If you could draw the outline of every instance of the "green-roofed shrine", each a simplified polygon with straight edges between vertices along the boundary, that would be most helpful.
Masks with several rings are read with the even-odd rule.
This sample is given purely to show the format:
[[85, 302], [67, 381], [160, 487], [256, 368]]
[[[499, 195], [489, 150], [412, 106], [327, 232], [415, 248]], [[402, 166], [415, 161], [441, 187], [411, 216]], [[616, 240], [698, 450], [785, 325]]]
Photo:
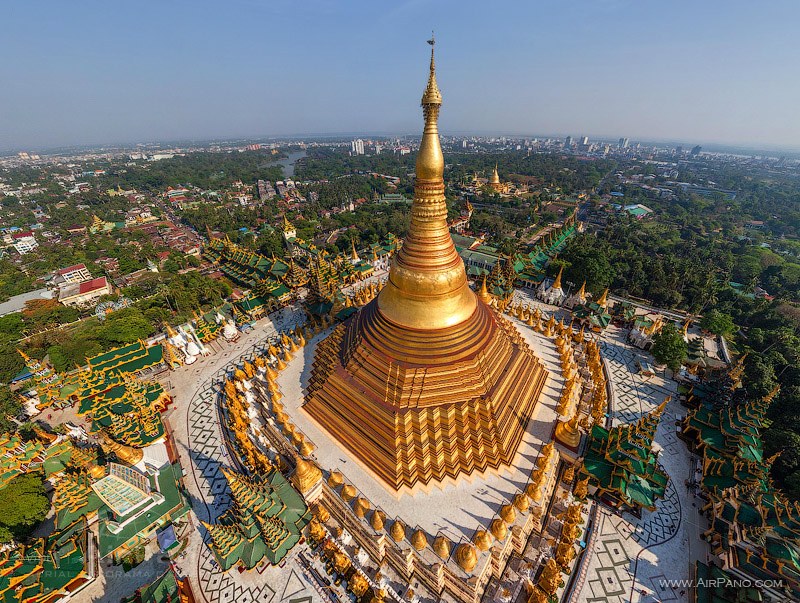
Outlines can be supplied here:
[[251, 570], [264, 559], [273, 564], [279, 563], [300, 539], [302, 530], [310, 521], [311, 515], [302, 497], [276, 469], [263, 476], [247, 476], [224, 470], [231, 492], [232, 506], [220, 516], [216, 524], [204, 524], [211, 538], [209, 544], [221, 568], [225, 571], [236, 565]]
[[639, 514], [643, 508], [651, 511], [655, 510], [657, 500], [664, 498], [669, 477], [659, 464], [658, 456], [653, 447], [653, 441], [658, 423], [667, 403], [666, 399], [660, 406], [633, 423], [621, 425], [608, 429], [596, 423], [592, 426], [581, 470], [581, 477], [589, 477], [589, 491], [596, 497], [615, 508]]

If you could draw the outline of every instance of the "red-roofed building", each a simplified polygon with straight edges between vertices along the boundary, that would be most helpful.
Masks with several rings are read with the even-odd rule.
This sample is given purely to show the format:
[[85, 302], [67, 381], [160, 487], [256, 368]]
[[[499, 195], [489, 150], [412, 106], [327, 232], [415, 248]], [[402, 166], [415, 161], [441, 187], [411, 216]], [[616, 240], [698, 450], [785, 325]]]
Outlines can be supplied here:
[[58, 284], [63, 283], [67, 284], [78, 283], [93, 279], [91, 274], [83, 263], [77, 265], [71, 266], [57, 271], [55, 281]]
[[85, 282], [69, 284], [61, 288], [59, 294], [59, 302], [67, 306], [87, 306], [91, 305], [104, 295], [112, 294], [112, 287], [105, 277], [100, 277]]

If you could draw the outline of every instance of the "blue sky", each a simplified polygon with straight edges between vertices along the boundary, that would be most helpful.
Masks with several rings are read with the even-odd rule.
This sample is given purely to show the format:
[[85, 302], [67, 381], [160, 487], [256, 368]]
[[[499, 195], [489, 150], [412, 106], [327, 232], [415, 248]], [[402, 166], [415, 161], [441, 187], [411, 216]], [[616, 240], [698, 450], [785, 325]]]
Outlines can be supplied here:
[[800, 45], [796, 42], [800, 5], [796, 0], [745, 1], [549, 0], [479, 2], [446, 0], [373, 1], [181, 0], [118, 2], [46, 0], [5, 4], [0, 42], [0, 149], [36, 148], [63, 145], [321, 133], [414, 133], [420, 130], [419, 98], [425, 83], [429, 31], [436, 30], [438, 76], [445, 100], [440, 126], [444, 133], [501, 133], [581, 135], [800, 147]]

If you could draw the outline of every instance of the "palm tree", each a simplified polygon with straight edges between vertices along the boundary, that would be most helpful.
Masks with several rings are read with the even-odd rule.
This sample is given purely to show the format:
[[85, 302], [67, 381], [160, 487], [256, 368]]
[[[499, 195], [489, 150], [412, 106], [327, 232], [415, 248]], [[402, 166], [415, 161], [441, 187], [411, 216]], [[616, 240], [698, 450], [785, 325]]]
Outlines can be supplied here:
[[171, 303], [170, 298], [172, 293], [170, 287], [164, 283], [160, 283], [157, 288], [157, 295], [163, 296], [165, 301], [170, 309], [174, 312], [177, 312], [177, 304]]

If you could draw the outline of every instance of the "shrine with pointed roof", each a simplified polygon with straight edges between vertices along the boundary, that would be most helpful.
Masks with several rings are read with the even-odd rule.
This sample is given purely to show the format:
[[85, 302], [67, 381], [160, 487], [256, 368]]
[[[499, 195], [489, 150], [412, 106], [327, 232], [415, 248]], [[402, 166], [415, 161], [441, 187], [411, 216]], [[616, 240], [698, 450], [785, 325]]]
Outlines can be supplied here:
[[640, 513], [642, 509], [655, 510], [657, 500], [664, 498], [669, 478], [658, 462], [658, 454], [652, 445], [657, 427], [668, 400], [633, 423], [619, 425], [609, 429], [597, 423], [592, 426], [579, 474], [589, 478], [590, 493], [618, 509]]
[[301, 538], [301, 532], [311, 519], [308, 509], [302, 498], [278, 471], [273, 469], [262, 475], [246, 476], [223, 468], [231, 492], [232, 506], [222, 514], [214, 524], [203, 523], [211, 538], [210, 545], [220, 566], [225, 571], [237, 565], [250, 570], [265, 559], [273, 565], [279, 563]]

